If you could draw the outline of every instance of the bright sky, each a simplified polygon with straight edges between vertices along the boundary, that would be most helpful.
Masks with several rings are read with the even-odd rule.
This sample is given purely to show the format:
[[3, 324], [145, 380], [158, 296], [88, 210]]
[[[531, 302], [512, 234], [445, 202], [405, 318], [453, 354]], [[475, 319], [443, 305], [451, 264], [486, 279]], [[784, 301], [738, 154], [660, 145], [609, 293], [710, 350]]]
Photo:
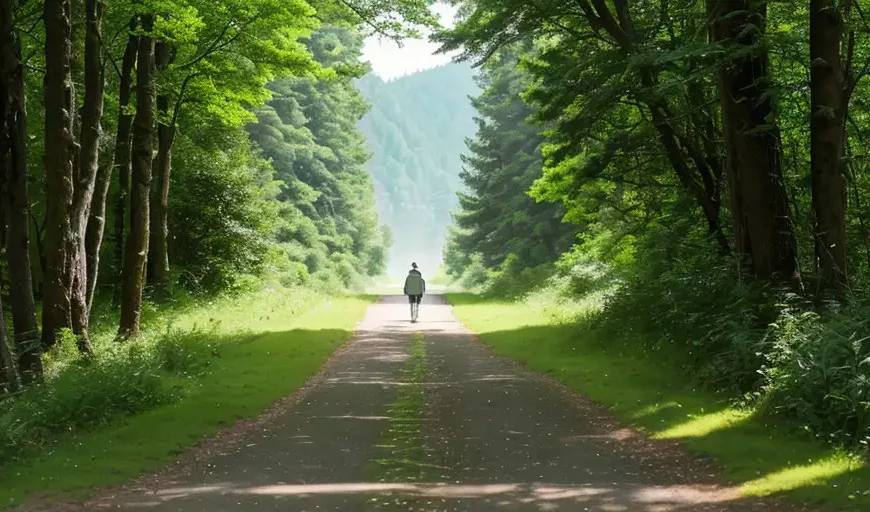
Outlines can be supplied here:
[[[439, 46], [424, 40], [410, 40], [404, 41], [401, 47], [392, 41], [372, 36], [366, 40], [363, 51], [363, 59], [370, 62], [375, 73], [379, 75], [385, 80], [389, 80], [447, 63], [451, 60], [451, 55], [433, 55]], [[446, 4], [438, 3], [432, 9], [440, 16], [442, 25], [451, 27], [457, 8]]]

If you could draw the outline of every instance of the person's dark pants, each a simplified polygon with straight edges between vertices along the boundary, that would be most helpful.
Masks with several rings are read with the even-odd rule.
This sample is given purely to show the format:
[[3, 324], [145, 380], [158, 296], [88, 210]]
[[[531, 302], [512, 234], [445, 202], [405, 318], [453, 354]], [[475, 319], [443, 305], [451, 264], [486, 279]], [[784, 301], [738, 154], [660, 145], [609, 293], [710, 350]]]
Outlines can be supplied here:
[[409, 300], [409, 304], [420, 304], [422, 299], [422, 295], [410, 295], [408, 296]]

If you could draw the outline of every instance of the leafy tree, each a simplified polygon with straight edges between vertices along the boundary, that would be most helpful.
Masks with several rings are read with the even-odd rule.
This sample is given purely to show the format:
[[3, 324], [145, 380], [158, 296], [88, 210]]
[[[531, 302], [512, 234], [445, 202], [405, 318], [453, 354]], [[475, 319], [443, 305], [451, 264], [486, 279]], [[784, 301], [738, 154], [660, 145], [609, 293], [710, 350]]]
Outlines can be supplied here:
[[[668, 184], [676, 182], [699, 207], [709, 231], [724, 252], [730, 250], [721, 219], [721, 164], [718, 134], [709, 109], [709, 89], [698, 69], [707, 50], [703, 42], [704, 19], [693, 4], [677, 7], [666, 1], [661, 8], [652, 8], [649, 1], [630, 6], [627, 2], [579, 1], [567, 6], [560, 2], [493, 1], [468, 2], [466, 17], [453, 29], [438, 35], [444, 50], [463, 49], [463, 59], [486, 60], [504, 46], [520, 40], [534, 40], [536, 49], [527, 55], [527, 67], [537, 80], [528, 93], [529, 100], [539, 106], [538, 121], [554, 123], [545, 152], [548, 176], [576, 190], [580, 183], [568, 185], [566, 180], [603, 179], [623, 185], [661, 183], [659, 170], [668, 165], [674, 174], [666, 179]], [[637, 170], [637, 175], [625, 176], [627, 170]]]

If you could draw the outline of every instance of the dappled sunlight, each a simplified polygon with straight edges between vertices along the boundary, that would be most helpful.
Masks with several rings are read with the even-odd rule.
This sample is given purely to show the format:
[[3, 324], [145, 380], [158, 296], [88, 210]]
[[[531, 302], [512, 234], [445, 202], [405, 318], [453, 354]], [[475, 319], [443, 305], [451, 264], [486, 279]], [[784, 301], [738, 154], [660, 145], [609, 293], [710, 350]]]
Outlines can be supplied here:
[[657, 433], [652, 436], [655, 439], [677, 439], [691, 437], [702, 437], [710, 434], [714, 432], [737, 426], [747, 421], [751, 416], [751, 412], [732, 409], [726, 409], [714, 413], [695, 415], [688, 421], [678, 425]]
[[654, 415], [666, 410], [682, 408], [682, 405], [677, 402], [672, 401], [666, 403], [650, 405], [643, 408], [631, 415], [631, 419], [637, 420]]
[[781, 492], [790, 491], [805, 487], [822, 484], [842, 475], [859, 470], [865, 466], [865, 462], [857, 458], [840, 455], [835, 455], [818, 461], [806, 464], [794, 466], [770, 473], [759, 478], [742, 484], [740, 488], [741, 493], [748, 496], [765, 496]]
[[710, 486], [658, 486], [627, 484], [616, 486], [546, 484], [542, 483], [498, 483], [476, 484], [452, 483], [416, 483], [344, 482], [332, 483], [255, 485], [250, 486], [230, 483], [165, 488], [149, 493], [139, 501], [123, 504], [124, 508], [146, 508], [159, 506], [167, 502], [189, 499], [200, 499], [208, 495], [243, 497], [270, 497], [286, 500], [301, 500], [341, 496], [354, 496], [386, 498], [395, 497], [404, 500], [425, 500], [442, 504], [461, 503], [464, 509], [477, 502], [498, 507], [512, 507], [523, 506], [532, 510], [581, 510], [608, 512], [626, 511], [655, 512], [702, 510], [716, 510], [704, 507], [739, 500], [739, 495], [735, 489]]

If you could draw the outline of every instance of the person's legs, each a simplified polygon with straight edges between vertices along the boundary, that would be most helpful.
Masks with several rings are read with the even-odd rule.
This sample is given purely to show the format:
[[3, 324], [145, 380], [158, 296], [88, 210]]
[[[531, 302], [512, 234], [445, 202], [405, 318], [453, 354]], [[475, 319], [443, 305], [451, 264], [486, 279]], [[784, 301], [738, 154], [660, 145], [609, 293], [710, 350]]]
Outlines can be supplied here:
[[412, 321], [415, 321], [419, 310], [419, 306], [422, 297], [418, 295], [409, 295], [409, 300], [411, 311], [411, 317]]

